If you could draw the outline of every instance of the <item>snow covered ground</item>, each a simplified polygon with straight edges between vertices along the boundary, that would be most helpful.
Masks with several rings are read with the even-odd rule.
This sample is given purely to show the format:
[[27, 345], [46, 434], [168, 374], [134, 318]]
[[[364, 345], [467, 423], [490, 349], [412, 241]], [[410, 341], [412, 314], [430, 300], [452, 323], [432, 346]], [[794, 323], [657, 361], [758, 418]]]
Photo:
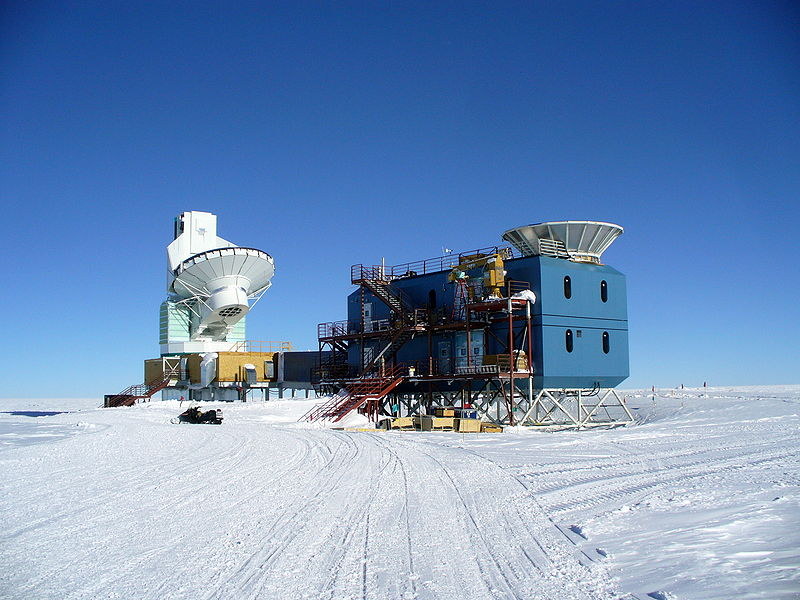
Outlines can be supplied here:
[[800, 386], [774, 387], [696, 390], [627, 393], [640, 424], [623, 429], [576, 432], [545, 432], [519, 429], [479, 435], [331, 431], [294, 422], [314, 401], [224, 404], [225, 420], [221, 426], [170, 425], [169, 419], [181, 411], [177, 402], [156, 402], [131, 408], [96, 409], [97, 401], [0, 400], [0, 597], [24, 599], [132, 598], [274, 598], [609, 599], [800, 598], [800, 436]]

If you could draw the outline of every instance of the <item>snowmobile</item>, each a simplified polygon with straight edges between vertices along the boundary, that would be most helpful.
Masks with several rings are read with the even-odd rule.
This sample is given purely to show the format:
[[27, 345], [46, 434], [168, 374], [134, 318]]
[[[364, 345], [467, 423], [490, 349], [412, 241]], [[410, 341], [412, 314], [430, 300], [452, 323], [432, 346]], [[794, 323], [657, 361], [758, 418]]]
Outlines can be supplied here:
[[173, 423], [208, 424], [221, 424], [223, 417], [221, 409], [212, 409], [207, 411], [203, 411], [198, 407], [191, 407], [170, 421]]

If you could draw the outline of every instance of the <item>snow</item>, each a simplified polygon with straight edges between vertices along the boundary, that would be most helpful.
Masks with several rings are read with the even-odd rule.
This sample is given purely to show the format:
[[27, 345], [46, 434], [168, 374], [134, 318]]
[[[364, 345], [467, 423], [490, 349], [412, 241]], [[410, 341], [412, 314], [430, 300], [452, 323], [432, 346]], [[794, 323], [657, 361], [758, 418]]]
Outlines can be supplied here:
[[511, 297], [515, 298], [522, 299], [526, 300], [532, 304], [535, 304], [537, 298], [535, 293], [531, 290], [523, 290], [515, 294]]
[[[502, 434], [407, 433], [332, 430], [295, 421], [318, 401], [292, 400], [223, 405], [223, 425], [172, 425], [168, 421], [186, 407], [177, 401], [154, 402], [129, 408], [97, 409], [98, 400], [0, 400], [0, 597], [17, 599], [160, 598], [393, 598], [450, 599], [493, 598], [612, 599], [797, 598], [800, 591], [799, 471], [800, 386], [626, 392], [639, 425], [611, 430], [545, 432], [513, 427]], [[356, 416], [350, 426], [364, 425]]]

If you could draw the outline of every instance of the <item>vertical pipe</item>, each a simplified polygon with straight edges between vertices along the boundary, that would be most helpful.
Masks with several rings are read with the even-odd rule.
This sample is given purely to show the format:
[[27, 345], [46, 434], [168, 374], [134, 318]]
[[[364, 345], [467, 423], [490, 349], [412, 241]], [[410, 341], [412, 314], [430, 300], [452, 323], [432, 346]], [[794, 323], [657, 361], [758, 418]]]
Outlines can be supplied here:
[[533, 398], [533, 388], [534, 366], [532, 348], [532, 328], [531, 301], [526, 301], [526, 322], [528, 342], [528, 365], [529, 369], [528, 386], [528, 410], [532, 406]]
[[434, 374], [433, 368], [432, 345], [432, 335], [430, 325], [428, 331], [428, 375], [430, 376]]
[[364, 346], [364, 331], [365, 317], [364, 313], [365, 297], [364, 286], [362, 282], [360, 289], [361, 316], [360, 333], [360, 362], [358, 372], [360, 375], [364, 366], [365, 349]]
[[469, 309], [465, 305], [466, 317], [466, 333], [467, 355], [467, 368], [472, 367], [471, 352], [471, 341], [470, 318], [470, 313]]
[[509, 425], [514, 426], [513, 410], [514, 402], [514, 372], [515, 368], [513, 322], [513, 315], [512, 300], [510, 294], [507, 302], [509, 325], [508, 349], [510, 358], [510, 369], [509, 374], [510, 388], [510, 392], [508, 408], [509, 414]]

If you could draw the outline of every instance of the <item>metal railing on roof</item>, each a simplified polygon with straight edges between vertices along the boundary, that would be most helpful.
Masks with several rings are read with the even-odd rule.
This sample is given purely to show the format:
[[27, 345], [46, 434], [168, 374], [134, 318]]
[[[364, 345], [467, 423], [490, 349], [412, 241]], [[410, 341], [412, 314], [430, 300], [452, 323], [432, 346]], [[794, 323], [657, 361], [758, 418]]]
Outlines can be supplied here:
[[516, 258], [522, 256], [519, 252], [508, 246], [492, 246], [459, 253], [455, 253], [433, 258], [390, 266], [357, 264], [351, 266], [351, 282], [355, 284], [364, 280], [372, 280], [389, 281], [402, 278], [439, 272], [451, 269], [468, 257], [479, 255], [501, 254], [504, 259]]
[[285, 341], [259, 341], [247, 340], [237, 342], [232, 345], [229, 351], [234, 352], [264, 353], [285, 352], [292, 351], [292, 347], [291, 342]]

